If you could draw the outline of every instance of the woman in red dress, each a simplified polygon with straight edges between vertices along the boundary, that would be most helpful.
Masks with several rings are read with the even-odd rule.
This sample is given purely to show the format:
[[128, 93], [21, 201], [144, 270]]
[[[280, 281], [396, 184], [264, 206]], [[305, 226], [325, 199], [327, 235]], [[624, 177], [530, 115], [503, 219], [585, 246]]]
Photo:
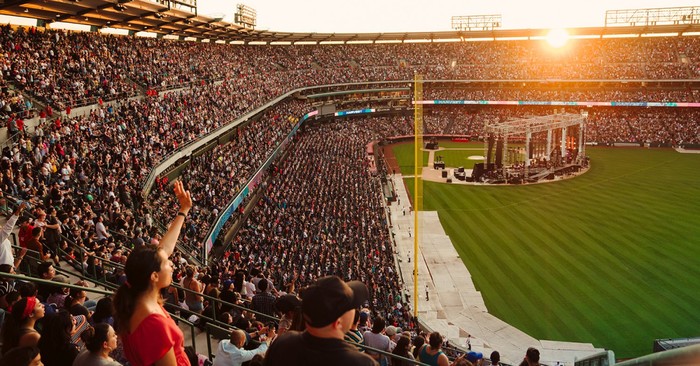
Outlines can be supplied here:
[[127, 280], [118, 290], [114, 300], [116, 329], [123, 342], [125, 355], [132, 366], [191, 366], [184, 350], [184, 335], [162, 306], [161, 289], [169, 286], [172, 282], [173, 264], [168, 258], [174, 252], [175, 244], [188, 212], [192, 206], [192, 202], [189, 191], [185, 191], [181, 181], [175, 181], [174, 191], [180, 205], [179, 211], [158, 246], [143, 246], [130, 254], [125, 265]]

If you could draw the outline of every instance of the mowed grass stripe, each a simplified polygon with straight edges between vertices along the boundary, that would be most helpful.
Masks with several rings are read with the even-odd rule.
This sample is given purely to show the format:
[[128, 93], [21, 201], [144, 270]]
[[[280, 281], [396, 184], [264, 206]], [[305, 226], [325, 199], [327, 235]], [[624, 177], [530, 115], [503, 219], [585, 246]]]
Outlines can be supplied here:
[[[617, 248], [616, 258], [624, 255], [623, 251], [632, 250], [635, 245], [630, 239], [631, 233], [621, 229], [618, 233], [625, 240], [617, 240], [619, 245], [611, 246], [611, 252], [615, 252]], [[637, 267], [653, 262], [654, 258], [649, 256], [646, 252], [642, 252], [640, 256], [633, 258], [627, 263], [636, 262]], [[651, 271], [649, 272], [666, 272], [667, 269], [654, 266], [655, 267], [648, 267]], [[670, 288], [674, 288], [675, 280], [664, 284]], [[587, 257], [580, 255], [583, 253], [575, 253], [575, 257], [580, 260]], [[602, 265], [595, 269], [608, 268], [610, 263], [605, 263], [608, 265]], [[640, 278], [651, 275], [654, 273], [641, 273]], [[600, 257], [601, 253], [600, 250], [596, 255], [596, 257]], [[612, 241], [616, 241], [615, 238], [607, 238]], [[619, 261], [612, 258], [614, 262], [619, 263]], [[537, 211], [533, 211], [534, 214], [537, 214]], [[571, 240], [576, 238], [567, 238]], [[592, 266], [588, 268], [596, 268]], [[608, 275], [612, 275], [610, 272]], [[546, 229], [547, 225], [544, 226]], [[680, 303], [683, 304], [682, 300]], [[669, 277], [664, 277], [668, 279]], [[620, 245], [625, 244], [627, 245]]]
[[[477, 243], [481, 245], [473, 245], [468, 250], [468, 255], [462, 259], [470, 262], [474, 262], [476, 258], [500, 258], [498, 261], [491, 266], [470, 266], [477, 269], [470, 272], [474, 278], [484, 278], [493, 279], [498, 278], [498, 282], [504, 285], [499, 289], [502, 291], [493, 291], [502, 297], [496, 298], [497, 304], [508, 304], [526, 314], [531, 308], [526, 302], [522, 301], [516, 304], [512, 303], [514, 298], [529, 298], [529, 284], [526, 278], [509, 276], [507, 271], [503, 268], [505, 263], [520, 263], [516, 258], [512, 257], [518, 253], [508, 252], [497, 252], [498, 248], [490, 246], [485, 243]], [[487, 225], [488, 218], [482, 215], [473, 215], [473, 224], [470, 231], [480, 231], [483, 237], [492, 237], [497, 234], [494, 233], [491, 226]], [[528, 324], [532, 328], [538, 324]], [[524, 317], [520, 320], [525, 320], [528, 318]], [[518, 268], [519, 272], [524, 269]], [[491, 297], [487, 298], [490, 302]], [[461, 226], [460, 231], [464, 229]], [[491, 312], [497, 314], [497, 312]]]
[[[543, 322], [532, 317], [530, 321], [544, 328], [538, 331], [544, 333], [547, 328], [560, 329], [565, 326], [565, 322], [561, 315], [549, 310], [553, 305], [559, 306], [551, 303], [562, 301], [571, 294], [567, 291], [548, 291], [548, 289], [554, 288], [552, 282], [556, 282], [559, 276], [555, 275], [553, 269], [547, 264], [552, 253], [538, 248], [542, 238], [533, 239], [532, 235], [524, 232], [521, 224], [525, 223], [528, 227], [527, 219], [522, 219], [511, 228], [518, 232], [522, 233], [520, 238], [510, 238], [514, 245], [510, 248], [516, 255], [515, 261], [504, 260], [503, 264], [507, 265], [509, 270], [515, 270], [514, 276], [523, 271], [533, 271], [538, 282], [525, 284], [530, 294], [522, 310], [525, 314], [541, 313], [545, 315], [546, 320]], [[498, 218], [504, 218], [511, 215], [512, 211], [492, 217], [496, 219], [496, 228], [501, 227], [505, 224], [504, 220], [499, 222]], [[540, 253], [535, 255], [533, 259], [533, 253]]]
[[[700, 184], [700, 156], [679, 154], [672, 150], [620, 149], [597, 149], [588, 150], [594, 164], [589, 172], [577, 178], [550, 184], [506, 187], [456, 186], [433, 183], [425, 183], [425, 210], [438, 210], [442, 223], [469, 269], [491, 312], [531, 334], [544, 334], [537, 338], [586, 341], [614, 350], [619, 357], [632, 357], [650, 352], [652, 339], [697, 336], [700, 283], [700, 267], [697, 260], [700, 256]], [[546, 314], [534, 309], [527, 291], [540, 291], [553, 299], [546, 304]], [[532, 273], [520, 262], [542, 260], [544, 278]], [[465, 156], [476, 155], [475, 151], [465, 151]], [[493, 257], [502, 265], [496, 268]]]
[[[524, 252], [542, 252], [535, 248], [536, 244], [529, 240], [530, 235], [525, 234], [521, 239], [521, 244], [511, 248], [511, 251], [500, 255], [492, 254], [492, 258], [498, 258], [496, 262], [500, 265], [504, 263], [505, 270], [512, 270], [517, 267], [516, 273], [524, 271], [534, 271], [538, 274], [545, 273], [550, 273], [553, 271], [540, 268], [542, 263], [537, 263], [529, 258], [531, 255]], [[555, 296], [561, 293], [548, 294], [543, 291], [547, 288], [552, 286], [538, 286], [539, 283], [521, 283], [522, 288], [532, 293], [527, 298], [529, 301], [518, 303], [524, 314], [538, 313], [546, 310], [548, 305], [547, 296]], [[507, 225], [514, 225], [519, 226], [522, 221], [517, 213], [507, 210], [504, 214], [493, 216], [488, 218], [489, 222], [483, 222], [481, 226], [486, 227], [491, 227], [495, 230], [490, 230], [487, 235], [494, 238], [502, 235], [503, 231], [498, 229]], [[555, 316], [549, 316], [548, 321], [555, 324], [545, 324], [546, 327], [553, 326], [559, 329], [565, 324], [563, 320]], [[540, 283], [556, 280], [559, 276], [546, 276], [542, 275], [540, 278]], [[518, 229], [521, 231], [528, 229], [529, 224]], [[480, 247], [493, 248], [486, 243]], [[532, 326], [537, 326], [541, 323], [536, 320]], [[487, 225], [494, 223], [494, 219], [497, 225]], [[514, 238], [507, 238], [508, 241]], [[520, 278], [516, 276], [512, 278]], [[569, 293], [566, 295], [573, 295]]]
[[[542, 308], [548, 308], [547, 297], [554, 295], [559, 298], [559, 302], [569, 302], [565, 299], [577, 296], [575, 290], [570, 288], [563, 282], [567, 278], [577, 277], [583, 280], [589, 276], [581, 267], [578, 260], [570, 261], [568, 256], [564, 255], [560, 241], [568, 241], [570, 234], [557, 229], [555, 225], [541, 225], [547, 218], [538, 214], [522, 219], [521, 224], [530, 228], [538, 227], [538, 229], [526, 234], [522, 239], [525, 250], [529, 252], [529, 262], [536, 263], [535, 268], [538, 272], [546, 274], [542, 279], [541, 293], [536, 306]], [[568, 314], [563, 317], [548, 315], [546, 321], [560, 333], [573, 324], [562, 321], [562, 317], [574, 320], [580, 328], [585, 329], [584, 325], [591, 321], [590, 316], [599, 317], [599, 311], [588, 312], [584, 311], [596, 304], [586, 304], [578, 303], [566, 309]], [[555, 291], [546, 289], [559, 288], [565, 290]], [[597, 306], [598, 310], [604, 311], [602, 307]], [[583, 281], [582, 284], [589, 282]], [[563, 327], [564, 323], [568, 326]]]

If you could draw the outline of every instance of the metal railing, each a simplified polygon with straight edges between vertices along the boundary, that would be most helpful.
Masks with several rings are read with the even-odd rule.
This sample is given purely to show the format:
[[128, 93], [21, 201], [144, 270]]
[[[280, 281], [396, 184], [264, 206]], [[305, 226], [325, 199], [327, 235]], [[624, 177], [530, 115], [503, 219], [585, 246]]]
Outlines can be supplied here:
[[[197, 315], [197, 317], [206, 321], [205, 331], [207, 332], [207, 345], [210, 358], [214, 356], [212, 352], [211, 341], [212, 333], [215, 331], [218, 338], [223, 334], [229, 334], [232, 330], [237, 328], [221, 322], [216, 319], [216, 310], [217, 306], [212, 306], [213, 311], [213, 318], [181, 308], [179, 310], [180, 314], [184, 313]], [[266, 318], [274, 321], [279, 322], [279, 318], [258, 312], [242, 306], [224, 301], [217, 298], [196, 292], [192, 290], [180, 287], [179, 285], [173, 284], [173, 286], [186, 292], [201, 296], [206, 300], [223, 305], [227, 305], [240, 310], [255, 314], [257, 317]], [[106, 296], [113, 296], [117, 286], [110, 283], [94, 283], [110, 290], [102, 290], [97, 287], [87, 287], [76, 285], [60, 283], [60, 287], [66, 287], [72, 289], [79, 289], [90, 293], [94, 293]], [[41, 279], [19, 274], [0, 273], [0, 277], [10, 278], [12, 279], [41, 284], [56, 286], [58, 283], [54, 281]], [[365, 345], [352, 343], [353, 345], [369, 351], [416, 365], [427, 365], [418, 361], [395, 355], [391, 353], [370, 347]], [[187, 325], [190, 329], [192, 342], [192, 347], [196, 350], [196, 344], [195, 339], [196, 335], [195, 328], [197, 325], [189, 321], [184, 317], [180, 316], [175, 312], [169, 311], [172, 318]], [[87, 280], [93, 279], [85, 277], [66, 271], [60, 268], [56, 268], [57, 272], [63, 273]], [[27, 251], [30, 252], [39, 253], [32, 251]]]
[[[654, 353], [634, 359], [621, 362], [614, 364], [617, 366], [644, 366], [667, 365], [700, 365], [700, 345], [694, 345], [690, 346]], [[578, 361], [575, 365], [579, 366]]]
[[[115, 295], [113, 291], [102, 290], [95, 287], [86, 287], [82, 286], [56, 282], [54, 281], [41, 279], [20, 274], [13, 274], [2, 272], [0, 272], [0, 277], [39, 284], [55, 286], [59, 286], [71, 289], [78, 289], [90, 293], [94, 293], [105, 296], [110, 296]], [[195, 325], [185, 319], [181, 318], [175, 314], [171, 314], [171, 316], [189, 327], [191, 332], [192, 338], [191, 336], [192, 347], [196, 350], [196, 344], [195, 339], [196, 333], [194, 329]]]
[[574, 363], [575, 366], [610, 366], [615, 365], [615, 357], [613, 351], [608, 350], [591, 355], [580, 359], [576, 359]]
[[[208, 359], [213, 360], [216, 356], [212, 349], [212, 337], [220, 340], [225, 339], [231, 334], [231, 331], [239, 328], [233, 327], [222, 327], [208, 324], [206, 328], [207, 338]], [[387, 357], [405, 362], [409, 364], [423, 366], [429, 366], [429, 365], [416, 360], [392, 354], [392, 353], [367, 346], [366, 345], [349, 342], [353, 346], [361, 348], [365, 351], [370, 351]], [[226, 335], [226, 338], [222, 337]]]

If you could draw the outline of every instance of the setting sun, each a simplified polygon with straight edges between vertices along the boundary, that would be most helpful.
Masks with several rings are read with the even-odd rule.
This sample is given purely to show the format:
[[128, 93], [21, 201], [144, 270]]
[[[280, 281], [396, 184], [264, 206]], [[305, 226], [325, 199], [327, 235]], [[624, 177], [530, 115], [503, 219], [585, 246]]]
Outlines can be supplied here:
[[556, 48], [560, 48], [564, 46], [568, 42], [569, 36], [568, 32], [564, 29], [551, 29], [546, 38], [547, 42], [549, 43], [551, 47]]

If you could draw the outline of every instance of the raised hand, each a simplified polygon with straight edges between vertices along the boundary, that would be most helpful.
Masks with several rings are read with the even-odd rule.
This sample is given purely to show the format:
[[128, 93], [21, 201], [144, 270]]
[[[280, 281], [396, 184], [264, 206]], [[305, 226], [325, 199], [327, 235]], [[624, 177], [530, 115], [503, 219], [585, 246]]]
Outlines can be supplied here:
[[190, 192], [185, 190], [181, 180], [174, 181], [174, 192], [179, 202], [180, 206], [180, 212], [186, 213], [190, 210], [193, 205]]

